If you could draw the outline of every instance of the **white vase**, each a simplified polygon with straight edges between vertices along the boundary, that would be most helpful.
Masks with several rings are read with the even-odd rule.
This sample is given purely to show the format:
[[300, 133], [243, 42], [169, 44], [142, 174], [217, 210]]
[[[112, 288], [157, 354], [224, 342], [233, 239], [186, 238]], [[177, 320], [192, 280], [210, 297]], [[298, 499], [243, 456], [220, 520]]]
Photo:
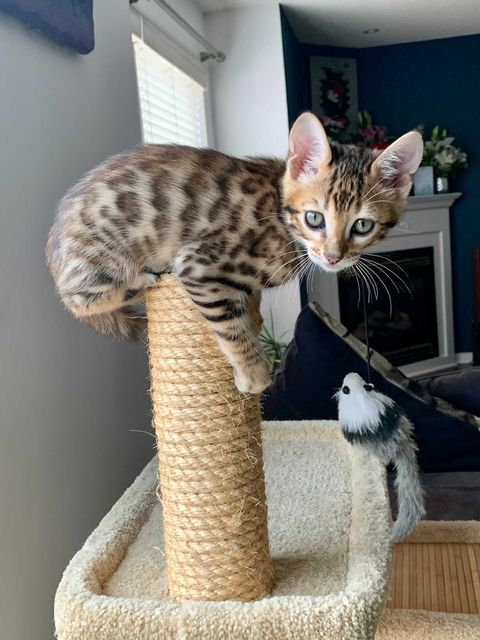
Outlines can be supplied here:
[[449, 189], [448, 177], [437, 177], [436, 180], [436, 193], [448, 193]]
[[420, 166], [417, 170], [414, 176], [413, 184], [414, 190], [414, 195], [416, 196], [433, 195], [434, 191], [434, 175], [432, 166]]

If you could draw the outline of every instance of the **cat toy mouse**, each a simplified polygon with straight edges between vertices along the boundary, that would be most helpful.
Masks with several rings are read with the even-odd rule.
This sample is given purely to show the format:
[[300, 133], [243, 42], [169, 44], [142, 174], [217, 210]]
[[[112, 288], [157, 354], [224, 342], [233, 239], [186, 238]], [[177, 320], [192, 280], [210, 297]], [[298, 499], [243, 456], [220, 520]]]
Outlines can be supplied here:
[[341, 387], [335, 395], [338, 403], [338, 415], [341, 428], [346, 439], [352, 444], [361, 446], [374, 453], [385, 465], [393, 462], [396, 472], [395, 486], [398, 504], [398, 515], [392, 531], [392, 541], [397, 542], [407, 536], [425, 513], [423, 490], [421, 484], [416, 454], [417, 448], [413, 438], [413, 426], [401, 408], [389, 397], [375, 390], [373, 384], [365, 382], [358, 373], [349, 373], [344, 379]]

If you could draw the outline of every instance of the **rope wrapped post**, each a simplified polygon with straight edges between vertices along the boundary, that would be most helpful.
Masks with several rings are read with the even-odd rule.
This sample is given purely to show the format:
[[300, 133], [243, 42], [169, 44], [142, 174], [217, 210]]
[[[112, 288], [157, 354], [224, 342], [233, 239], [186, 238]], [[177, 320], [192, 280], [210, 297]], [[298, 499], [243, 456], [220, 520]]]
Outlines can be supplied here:
[[164, 276], [156, 287], [149, 290], [146, 296], [153, 409], [157, 441], [169, 595], [175, 600], [250, 600], [264, 596], [271, 589], [272, 573], [269, 552], [261, 438], [260, 397], [239, 393], [234, 383], [232, 371], [211, 332], [179, 281], [171, 276]]

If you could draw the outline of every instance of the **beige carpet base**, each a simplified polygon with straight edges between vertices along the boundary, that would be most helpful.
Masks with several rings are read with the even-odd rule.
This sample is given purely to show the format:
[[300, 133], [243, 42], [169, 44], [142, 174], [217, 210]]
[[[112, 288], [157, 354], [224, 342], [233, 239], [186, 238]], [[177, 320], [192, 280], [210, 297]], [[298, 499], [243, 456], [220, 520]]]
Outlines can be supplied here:
[[266, 487], [269, 510], [269, 533], [275, 580], [273, 592], [267, 597], [251, 602], [175, 602], [168, 597], [162, 538], [162, 510], [156, 499], [156, 462], [152, 461], [99, 525], [66, 569], [56, 595], [55, 616], [57, 636], [61, 640], [372, 640], [386, 600], [391, 552], [389, 537], [391, 524], [383, 469], [376, 459], [345, 442], [335, 422], [311, 422], [265, 423], [264, 444]]

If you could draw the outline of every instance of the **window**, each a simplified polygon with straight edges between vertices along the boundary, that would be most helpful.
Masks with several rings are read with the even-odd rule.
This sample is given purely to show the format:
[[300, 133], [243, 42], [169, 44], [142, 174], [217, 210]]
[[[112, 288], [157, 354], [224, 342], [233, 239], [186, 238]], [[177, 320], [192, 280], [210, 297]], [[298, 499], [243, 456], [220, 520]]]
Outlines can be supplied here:
[[204, 88], [145, 44], [141, 39], [132, 35], [135, 56], [143, 137], [143, 143], [173, 143], [198, 147], [207, 146], [206, 125], [204, 99]]

